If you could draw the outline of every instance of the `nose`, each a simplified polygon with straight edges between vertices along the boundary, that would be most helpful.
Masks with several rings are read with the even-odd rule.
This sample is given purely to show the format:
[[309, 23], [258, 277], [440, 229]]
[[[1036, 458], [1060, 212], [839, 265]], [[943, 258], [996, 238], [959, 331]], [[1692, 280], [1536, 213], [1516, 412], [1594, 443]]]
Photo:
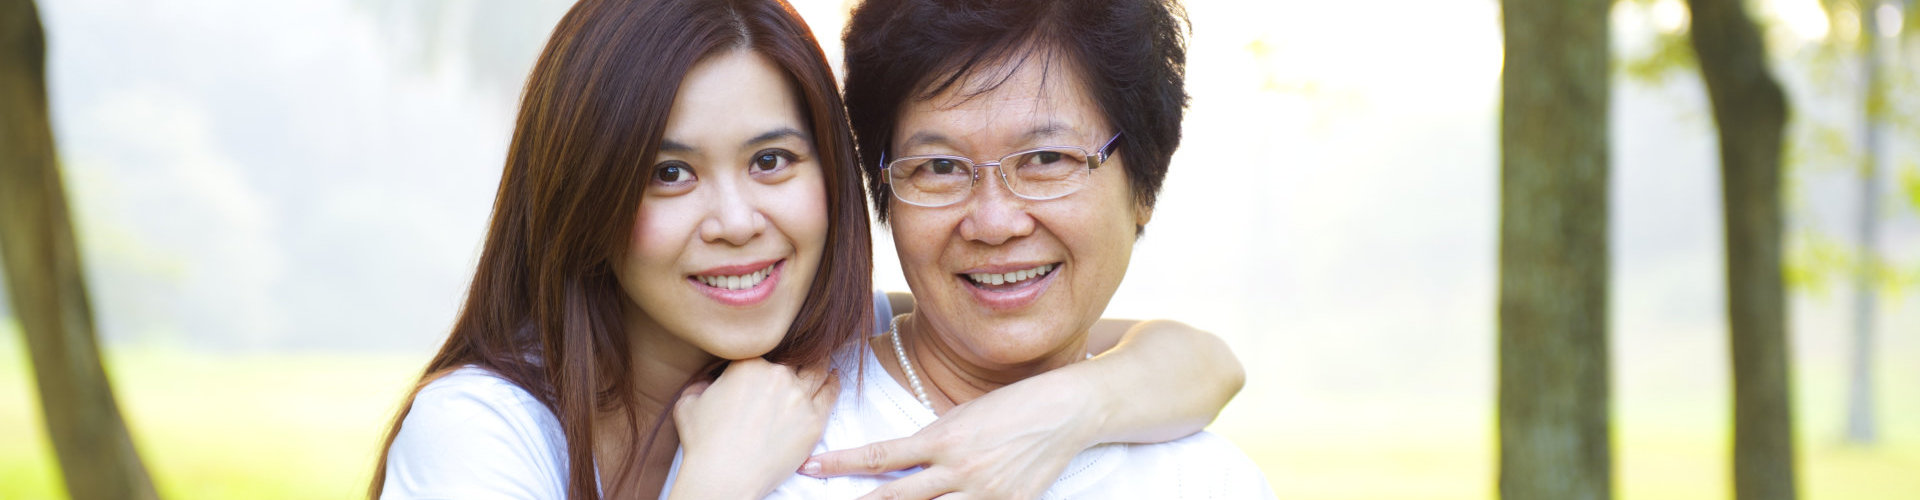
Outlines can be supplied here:
[[724, 242], [737, 246], [746, 244], [765, 231], [768, 224], [767, 218], [754, 201], [754, 197], [737, 182], [724, 182], [717, 182], [708, 216], [699, 227], [699, 234], [703, 241], [714, 243]]
[[991, 245], [999, 245], [1013, 239], [1029, 235], [1035, 230], [1036, 222], [1028, 211], [1030, 201], [1014, 195], [1005, 183], [1005, 179], [996, 173], [990, 174], [976, 170], [979, 177], [972, 187], [977, 191], [969, 198], [965, 207], [967, 212], [960, 224], [960, 235], [965, 239]]

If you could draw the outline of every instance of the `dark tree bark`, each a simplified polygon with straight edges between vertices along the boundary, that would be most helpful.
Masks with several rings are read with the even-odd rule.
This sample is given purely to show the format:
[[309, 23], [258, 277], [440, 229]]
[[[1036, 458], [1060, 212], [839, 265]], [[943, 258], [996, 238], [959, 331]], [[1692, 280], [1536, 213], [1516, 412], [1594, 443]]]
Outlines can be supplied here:
[[1763, 43], [1741, 0], [1688, 0], [1692, 14], [1691, 38], [1704, 76], [1718, 130], [1722, 166], [1727, 260], [1728, 302], [1734, 390], [1734, 496], [1742, 500], [1795, 498], [1795, 488], [1788, 350], [1785, 326], [1780, 189], [1782, 142], [1788, 107], [1781, 89], [1769, 72]]
[[69, 496], [76, 499], [149, 499], [157, 496], [133, 446], [114, 399], [99, 356], [82, 271], [54, 151], [45, 84], [45, 43], [36, 8], [31, 0], [0, 0], [0, 249], [13, 308], [25, 332], [47, 427], [60, 462]]
[[1611, 0], [1502, 0], [1506, 64], [1502, 75], [1499, 359], [1500, 495], [1517, 500], [1597, 500], [1611, 498], [1611, 471], [1608, 330], [1608, 140], [1610, 73], [1608, 20]]

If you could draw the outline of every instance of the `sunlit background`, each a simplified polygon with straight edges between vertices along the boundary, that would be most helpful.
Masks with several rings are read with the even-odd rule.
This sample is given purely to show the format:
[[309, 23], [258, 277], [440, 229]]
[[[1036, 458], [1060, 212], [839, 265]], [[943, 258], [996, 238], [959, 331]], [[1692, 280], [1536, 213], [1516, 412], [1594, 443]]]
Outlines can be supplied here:
[[[570, 3], [552, 0], [44, 0], [53, 119], [111, 377], [137, 444], [163, 495], [173, 498], [347, 498], [363, 493], [385, 424], [448, 329], [477, 256], [522, 83], [549, 31]], [[1495, 0], [1191, 1], [1190, 114], [1159, 207], [1108, 316], [1177, 318], [1225, 337], [1248, 368], [1249, 384], [1212, 427], [1254, 457], [1281, 498], [1491, 498], [1494, 494], [1500, 24]], [[1622, 0], [1614, 10], [1612, 314], [1616, 489], [1626, 499], [1729, 498], [1730, 398], [1718, 169], [1713, 123], [1698, 73], [1666, 43], [1688, 22], [1681, 0]], [[1802, 494], [1811, 499], [1920, 499], [1920, 162], [1920, 127], [1892, 128], [1884, 155], [1879, 253], [1893, 268], [1878, 286], [1875, 365], [1880, 441], [1870, 445], [1842, 443], [1854, 289], [1849, 269], [1860, 216], [1859, 139], [1862, 129], [1857, 12], [1828, 12], [1819, 0], [1756, 0], [1772, 57], [1794, 107], [1788, 171], [1794, 283], [1789, 311]], [[0, 499], [63, 497], [18, 325], [0, 305]], [[1894, 112], [1920, 121], [1920, 45], [1887, 40]], [[848, 1], [796, 2], [836, 64]], [[877, 285], [906, 290], [885, 231], [876, 231]], [[1898, 12], [1880, 19], [1899, 32]]]

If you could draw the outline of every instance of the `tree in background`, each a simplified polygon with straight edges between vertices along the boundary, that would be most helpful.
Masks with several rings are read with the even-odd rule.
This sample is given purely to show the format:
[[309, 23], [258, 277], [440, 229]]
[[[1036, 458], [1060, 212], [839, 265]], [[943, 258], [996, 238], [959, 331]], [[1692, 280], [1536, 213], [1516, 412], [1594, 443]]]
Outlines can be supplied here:
[[1734, 399], [1734, 490], [1736, 499], [1795, 499], [1794, 460], [1782, 249], [1781, 162], [1787, 112], [1785, 95], [1770, 73], [1763, 40], [1740, 0], [1687, 0], [1692, 13], [1691, 38], [1708, 91], [1718, 132], [1722, 177], [1729, 319]]
[[[1898, 2], [1871, 0], [1856, 5], [1861, 35], [1858, 39], [1862, 75], [1860, 79], [1862, 108], [1861, 173], [1857, 252], [1861, 257], [1855, 262], [1854, 333], [1849, 380], [1846, 440], [1856, 444], [1870, 444], [1878, 439], [1872, 392], [1874, 322], [1877, 291], [1883, 284], [1881, 267], [1886, 266], [1878, 251], [1878, 223], [1881, 216], [1882, 153], [1891, 107], [1887, 94], [1887, 74], [1891, 65], [1880, 49], [1881, 38], [1889, 34], [1886, 26], [1902, 9], [1895, 4], [1904, 5], [1910, 19], [1920, 20], [1908, 0]], [[1920, 183], [1920, 175], [1910, 172], [1911, 182]], [[1914, 206], [1920, 209], [1920, 196], [1916, 196]]]
[[13, 308], [27, 339], [45, 420], [70, 496], [76, 499], [149, 499], [158, 497], [120, 415], [99, 355], [90, 307], [52, 139], [45, 80], [45, 43], [36, 7], [31, 0], [0, 0], [0, 251]]
[[1597, 500], [1611, 498], [1611, 465], [1608, 332], [1608, 160], [1610, 84], [1609, 20], [1610, 0], [1502, 0], [1505, 64], [1502, 78], [1499, 351], [1499, 492], [1507, 499]]
[[1912, 100], [1920, 86], [1911, 72], [1904, 71], [1880, 48], [1891, 34], [1888, 24], [1905, 14], [1904, 40], [1915, 40], [1920, 13], [1912, 0], [1819, 0], [1829, 22], [1829, 35], [1818, 42], [1813, 61], [1816, 87], [1824, 94], [1836, 94], [1858, 110], [1857, 139], [1847, 139], [1847, 125], [1824, 123], [1811, 124], [1815, 145], [1801, 168], [1851, 171], [1860, 178], [1855, 240], [1850, 244], [1807, 227], [1795, 232], [1787, 261], [1788, 283], [1824, 295], [1833, 280], [1853, 282], [1852, 328], [1844, 440], [1853, 444], [1870, 445], [1877, 440], [1873, 383], [1876, 306], [1884, 292], [1891, 300], [1920, 285], [1920, 261], [1906, 262], [1890, 259], [1878, 251], [1878, 228], [1889, 214], [1883, 201], [1888, 173], [1900, 176], [1907, 209], [1920, 214], [1920, 163], [1891, 164], [1886, 156], [1887, 137], [1920, 137], [1920, 101]]
[[[1888, 139], [1920, 137], [1920, 82], [1909, 68], [1904, 68], [1880, 46], [1920, 39], [1920, 14], [1914, 0], [1819, 0], [1828, 28], [1806, 48], [1773, 56], [1811, 75], [1788, 105], [1792, 119], [1781, 163], [1781, 210], [1785, 219], [1783, 261], [1785, 286], [1821, 299], [1846, 282], [1853, 289], [1844, 440], [1868, 446], [1878, 438], [1873, 385], [1876, 305], [1883, 293], [1891, 301], [1920, 286], [1920, 262], [1882, 255], [1877, 248], [1878, 227], [1898, 211], [1920, 214], [1920, 161], [1892, 162]], [[1800, 195], [1808, 176], [1817, 174], [1857, 176], [1859, 185], [1853, 241], [1848, 241], [1817, 226], [1813, 210]], [[1622, 70], [1633, 78], [1655, 84], [1674, 73], [1701, 69], [1687, 29], [1657, 34], [1648, 53], [1622, 60]], [[1823, 119], [1818, 110], [1835, 107], [1853, 109], [1858, 121], [1836, 123]], [[1890, 25], [1902, 17], [1907, 28], [1893, 39]], [[1630, 0], [1642, 9], [1656, 5], [1657, 0]], [[1695, 29], [1703, 29], [1697, 16], [1713, 14], [1693, 12]]]

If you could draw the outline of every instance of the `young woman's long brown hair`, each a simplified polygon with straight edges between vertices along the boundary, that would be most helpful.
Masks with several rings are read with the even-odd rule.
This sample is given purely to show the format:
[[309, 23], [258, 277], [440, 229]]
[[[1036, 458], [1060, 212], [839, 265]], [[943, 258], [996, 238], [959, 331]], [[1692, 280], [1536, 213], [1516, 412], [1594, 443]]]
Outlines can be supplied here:
[[[694, 63], [722, 51], [747, 48], [781, 65], [802, 99], [824, 174], [829, 223], [823, 261], [785, 338], [765, 359], [791, 365], [824, 364], [834, 349], [863, 338], [872, 323], [870, 236], [863, 194], [846, 117], [831, 71], [811, 32], [793, 9], [780, 0], [581, 0], [560, 20], [527, 82], [488, 231], [476, 272], [450, 337], [424, 370], [419, 386], [466, 364], [485, 368], [523, 388], [554, 413], [566, 437], [569, 498], [597, 499], [593, 440], [595, 411], [634, 411], [637, 397], [628, 376], [632, 362], [621, 312], [629, 298], [617, 283], [615, 265], [626, 251], [637, 210], [679, 85]], [[386, 454], [408, 412], [404, 408], [390, 425], [369, 493], [378, 498], [385, 478]], [[634, 446], [625, 463], [640, 465], [646, 446]], [[624, 476], [637, 477], [638, 468], [626, 468]], [[626, 481], [610, 476], [609, 487]]]

